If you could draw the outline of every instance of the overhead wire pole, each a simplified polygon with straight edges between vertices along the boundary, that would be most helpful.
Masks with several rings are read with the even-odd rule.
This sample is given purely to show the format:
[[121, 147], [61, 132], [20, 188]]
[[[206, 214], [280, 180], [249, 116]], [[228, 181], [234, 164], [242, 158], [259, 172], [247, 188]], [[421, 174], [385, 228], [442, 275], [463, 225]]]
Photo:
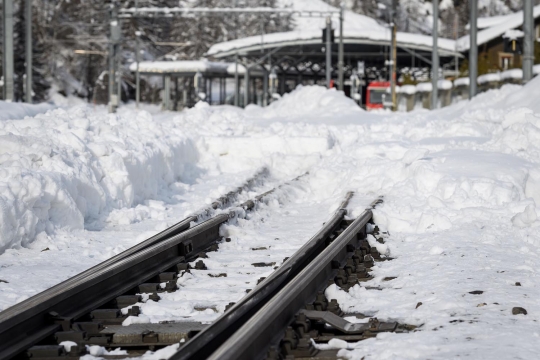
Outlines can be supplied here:
[[14, 101], [14, 83], [13, 79], [14, 75], [14, 60], [13, 37], [13, 0], [4, 0], [3, 3], [3, 68], [4, 86], [3, 93], [5, 101], [10, 102]]
[[455, 56], [454, 60], [455, 72], [456, 79], [459, 75], [459, 64], [457, 46], [458, 33], [459, 19], [457, 13], [454, 16], [454, 30], [455, 50], [454, 48]]
[[[138, 20], [136, 17], [136, 27], [137, 29], [135, 33], [136, 37], [136, 108], [139, 108], [140, 98], [140, 43], [140, 39], [141, 33], [139, 29], [138, 28]], [[138, 0], [135, 0], [135, 6], [136, 10], [135, 14], [137, 14], [138, 8]]]
[[25, 30], [26, 34], [25, 45], [26, 75], [26, 84], [25, 99], [27, 103], [32, 103], [32, 85], [33, 81], [32, 76], [33, 61], [32, 36], [32, 0], [25, 0]]
[[523, 59], [522, 63], [523, 71], [523, 82], [525, 83], [531, 80], [533, 76], [534, 48], [534, 25], [533, 4], [533, 0], [524, 0], [523, 3], [524, 4], [523, 9], [524, 18], [523, 25], [524, 34]]
[[117, 82], [117, 76], [116, 72], [117, 64], [117, 55], [118, 45], [121, 36], [118, 18], [117, 5], [114, 1], [111, 5], [110, 14], [110, 29], [109, 54], [109, 74], [108, 78], [109, 82], [109, 113], [115, 113], [118, 105]]
[[342, 91], [344, 90], [344, 36], [343, 32], [344, 14], [344, 4], [343, 2], [340, 4], [339, 23], [340, 30], [339, 35], [338, 61], [338, 72], [339, 90]]
[[331, 32], [332, 24], [331, 17], [327, 17], [326, 20], [326, 51], [326, 78], [327, 88], [331, 88], [332, 64], [332, 55], [331, 36]]
[[397, 98], [396, 85], [397, 51], [397, 23], [396, 19], [397, 11], [397, 0], [392, 0], [391, 19], [391, 54], [390, 67], [391, 93], [392, 107], [392, 111], [397, 111]]
[[439, 67], [438, 40], [438, 28], [439, 6], [439, 0], [433, 0], [433, 23], [432, 36], [433, 40], [432, 57], [432, 82], [431, 105], [431, 110], [436, 109], [438, 104], [438, 89]]
[[238, 56], [238, 52], [236, 52], [235, 55], [235, 75], [234, 80], [235, 78], [234, 95], [234, 104], [237, 108], [239, 105], [239, 83], [238, 64], [238, 60], [239, 62]]
[[472, 99], [476, 95], [477, 91], [478, 62], [477, 32], [477, 21], [478, 5], [476, 0], [471, 0], [473, 1], [469, 1], [470, 11], [470, 36], [469, 59], [469, 99]]

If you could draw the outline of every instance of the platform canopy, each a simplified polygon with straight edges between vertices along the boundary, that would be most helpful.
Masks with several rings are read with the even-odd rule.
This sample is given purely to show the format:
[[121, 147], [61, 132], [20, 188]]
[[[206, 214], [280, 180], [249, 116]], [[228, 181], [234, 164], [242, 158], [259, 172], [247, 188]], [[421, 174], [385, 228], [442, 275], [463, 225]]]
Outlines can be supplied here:
[[[312, 17], [305, 17], [310, 11], [332, 11], [332, 27], [335, 33], [335, 42], [332, 47], [333, 65], [335, 72], [338, 54], [339, 22], [338, 9], [328, 5], [319, 0], [282, 0], [281, 3], [287, 3], [290, 8], [303, 12], [302, 16], [293, 13], [294, 30], [287, 32], [258, 35], [215, 44], [207, 51], [207, 56], [219, 59], [231, 59], [238, 54], [242, 58], [255, 61], [265, 56], [283, 72], [286, 68], [296, 69], [298, 74], [305, 71], [315, 74], [324, 72], [325, 57], [322, 30], [325, 26], [325, 18], [320, 16]], [[390, 27], [371, 18], [349, 11], [344, 11], [344, 40], [345, 70], [350, 73], [357, 65], [358, 61], [364, 61], [367, 70], [372, 67], [385, 71], [385, 61], [389, 59], [389, 50], [391, 38]], [[411, 67], [430, 67], [432, 44], [432, 38], [426, 35], [397, 32], [398, 54], [398, 68]], [[462, 55], [456, 52], [455, 40], [445, 39], [438, 39], [438, 51], [443, 65]]]

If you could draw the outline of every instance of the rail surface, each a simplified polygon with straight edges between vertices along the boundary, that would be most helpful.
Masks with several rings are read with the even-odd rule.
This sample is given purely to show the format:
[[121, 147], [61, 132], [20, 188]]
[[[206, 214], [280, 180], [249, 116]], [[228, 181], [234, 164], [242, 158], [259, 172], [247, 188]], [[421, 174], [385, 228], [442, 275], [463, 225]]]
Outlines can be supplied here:
[[[338, 328], [342, 326], [350, 328], [350, 324], [333, 313], [328, 311], [328, 304], [324, 304], [326, 300], [321, 292], [327, 286], [329, 280], [337, 280], [339, 269], [343, 270], [347, 259], [352, 259], [352, 254], [360, 248], [364, 247], [362, 263], [373, 262], [372, 253], [377, 253], [366, 244], [367, 225], [372, 219], [372, 211], [368, 209], [348, 226], [345, 230], [310, 262], [290, 281], [283, 287], [256, 313], [247, 321], [216, 350], [206, 358], [214, 360], [241, 359], [251, 360], [265, 358], [268, 354], [271, 345], [276, 345], [296, 317], [300, 330], [296, 332], [292, 329], [284, 347], [290, 352], [296, 349], [301, 341], [298, 337], [298, 333], [304, 334], [309, 332], [309, 320], [306, 322], [306, 314], [311, 315], [312, 320], [324, 320], [334, 315], [326, 324]], [[302, 344], [304, 348], [296, 353], [297, 357], [307, 358], [318, 356], [311, 343], [308, 339]], [[354, 268], [346, 282], [349, 286], [358, 283], [357, 273], [358, 269]], [[302, 310], [309, 302], [314, 302], [313, 311], [307, 312]], [[281, 358], [274, 347], [267, 358]], [[302, 319], [298, 322], [298, 313], [304, 314]], [[372, 207], [381, 202], [380, 199], [372, 203]], [[286, 353], [281, 356], [295, 355]]]
[[232, 306], [219, 318], [180, 348], [178, 352], [172, 356], [170, 360], [189, 359], [204, 359], [211, 355], [226, 339], [244, 323], [285, 285], [299, 273], [326, 245], [329, 238], [340, 226], [347, 212], [346, 208], [353, 195], [352, 191], [348, 192], [336, 212], [312, 238], [289, 258], [275, 271], [237, 303]]

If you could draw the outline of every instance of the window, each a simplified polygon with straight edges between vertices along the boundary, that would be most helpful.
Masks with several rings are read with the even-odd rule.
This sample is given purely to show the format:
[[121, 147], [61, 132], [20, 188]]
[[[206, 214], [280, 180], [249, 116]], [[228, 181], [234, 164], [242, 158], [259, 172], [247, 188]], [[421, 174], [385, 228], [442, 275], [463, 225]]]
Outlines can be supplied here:
[[383, 104], [383, 98], [385, 98], [387, 94], [386, 91], [386, 89], [371, 89], [370, 92], [370, 98], [369, 100], [370, 104]]
[[503, 69], [504, 70], [506, 70], [512, 67], [513, 65], [514, 55], [510, 53], [507, 53], [499, 52], [499, 67]]

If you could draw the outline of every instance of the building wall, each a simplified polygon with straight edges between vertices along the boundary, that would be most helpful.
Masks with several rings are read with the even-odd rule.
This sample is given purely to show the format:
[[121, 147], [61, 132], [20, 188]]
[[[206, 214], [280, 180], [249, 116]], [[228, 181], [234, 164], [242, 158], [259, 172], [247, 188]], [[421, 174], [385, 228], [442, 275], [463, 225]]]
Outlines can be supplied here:
[[[505, 70], [511, 68], [522, 67], [522, 61], [521, 48], [519, 47], [517, 53], [507, 52], [504, 51], [504, 40], [502, 36], [499, 37], [479, 46], [479, 68], [478, 70], [480, 75], [486, 73], [499, 70]], [[538, 43], [538, 39], [540, 39], [540, 17], [535, 20], [535, 53], [538, 52], [537, 48], [540, 47], [540, 43]], [[508, 59], [505, 64], [504, 58]]]

